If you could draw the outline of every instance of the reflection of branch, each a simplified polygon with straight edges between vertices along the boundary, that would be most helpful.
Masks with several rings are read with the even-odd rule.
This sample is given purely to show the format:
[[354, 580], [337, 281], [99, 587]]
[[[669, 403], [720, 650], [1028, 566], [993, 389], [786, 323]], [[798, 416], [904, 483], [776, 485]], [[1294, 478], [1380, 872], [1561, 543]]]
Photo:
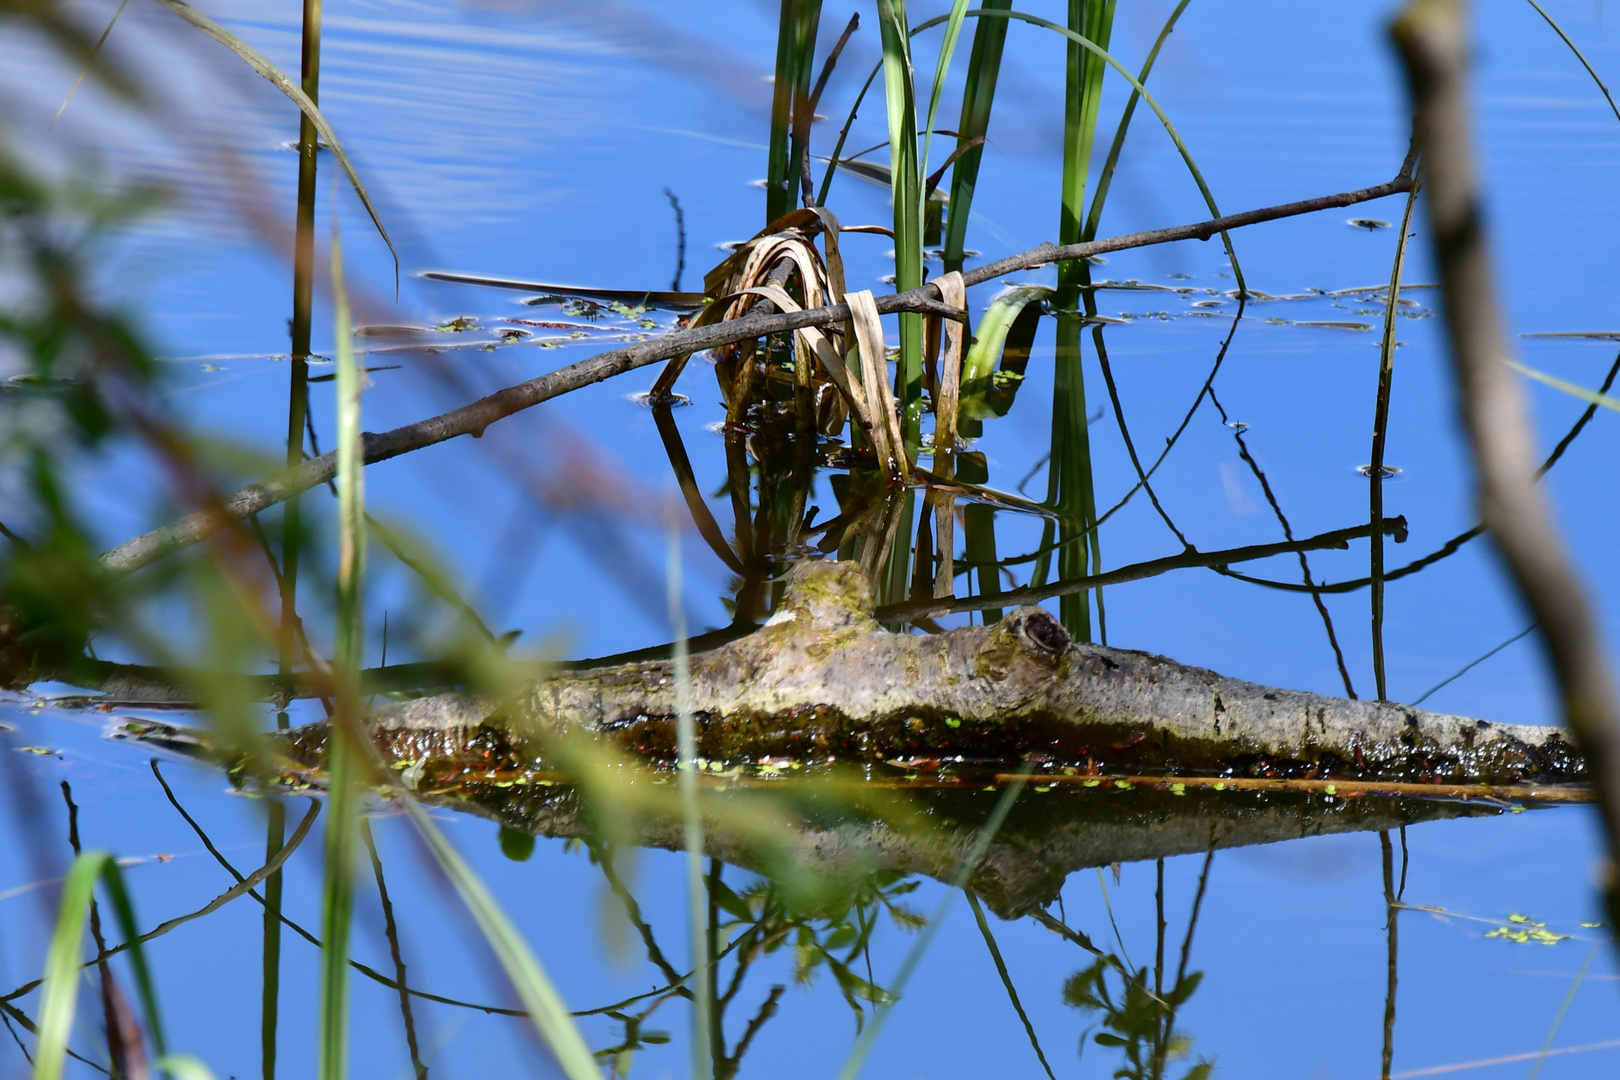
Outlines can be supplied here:
[[[1177, 569], [1199, 567], [1222, 569], [1229, 563], [1252, 561], [1282, 554], [1329, 548], [1347, 548], [1350, 540], [1371, 534], [1371, 525], [1359, 525], [1322, 534], [1302, 540], [1250, 546], [1206, 553], [1190, 550], [1182, 554], [1130, 565], [1106, 572], [1038, 587], [1028, 586], [993, 595], [941, 601], [930, 599], [894, 604], [876, 609], [876, 617], [881, 621], [896, 621], [996, 607], [1038, 603], [1043, 600], [1093, 588], [1152, 577]], [[1383, 519], [1381, 532], [1404, 539], [1407, 526], [1404, 517]]]
[[[1610, 853], [1620, 853], [1620, 701], [1589, 598], [1535, 481], [1530, 424], [1523, 396], [1503, 359], [1509, 355], [1485, 236], [1464, 78], [1468, 49], [1465, 20], [1458, 0], [1419, 0], [1408, 5], [1392, 28], [1406, 65], [1418, 120], [1416, 127], [1428, 173], [1428, 204], [1436, 259], [1444, 289], [1445, 313], [1464, 420], [1478, 474], [1480, 514], [1515, 581], [1518, 592], [1538, 621], [1558, 683], [1566, 721], [1587, 756], [1607, 830]], [[1611, 917], [1620, 913], [1620, 889], [1611, 883], [1607, 893]]]
[[413, 1014], [406, 982], [406, 967], [402, 955], [393, 907], [387, 889], [383, 870], [368, 822], [362, 819], [360, 833], [369, 855], [385, 920], [385, 935], [388, 942], [398, 984], [400, 1005], [408, 1051], [417, 1080], [427, 1080], [428, 1070], [421, 1059]]
[[624, 905], [627, 917], [640, 935], [650, 960], [658, 967], [675, 991], [689, 999], [692, 992], [683, 985], [685, 977], [679, 974], [669, 962], [656, 942], [651, 927], [642, 916], [639, 905], [634, 896], [619, 877], [613, 865], [611, 848], [603, 850], [600, 866], [610, 888]]
[[717, 1062], [716, 1078], [734, 1077], [739, 1068], [741, 1060], [746, 1053], [753, 1039], [766, 1022], [776, 1015], [779, 1001], [786, 989], [783, 984], [772, 985], [767, 997], [756, 1014], [751, 1020], [731, 1055], [723, 1057], [722, 1062]]
[[[667, 334], [598, 355], [500, 391], [458, 409], [381, 434], [364, 434], [364, 464], [376, 463], [465, 434], [480, 435], [490, 424], [557, 396], [665, 359], [790, 330], [847, 321], [851, 316], [847, 303], [782, 314], [753, 316]], [[336, 457], [330, 452], [239, 491], [213, 505], [123, 544], [100, 557], [103, 567], [116, 575], [131, 572], [203, 539], [221, 528], [334, 477]], [[1059, 247], [1049, 243], [962, 274], [969, 286], [1057, 261], [1189, 239], [1205, 239], [1224, 230], [1367, 201], [1407, 191], [1413, 181], [1407, 175], [1374, 187], [1235, 214], [1198, 223]], [[880, 314], [908, 311], [960, 314], [937, 301], [932, 285], [875, 299]]]
[[1011, 1003], [1023, 1025], [1032, 1047], [1049, 1080], [1055, 1080], [1055, 1076], [1039, 1044], [1035, 1030], [1020, 1001], [1003, 958], [993, 936], [979, 900], [971, 890], [964, 890], [978, 927], [983, 937]]
[[[239, 884], [214, 898], [200, 910], [166, 921], [132, 942], [124, 942], [100, 952], [96, 958], [83, 965], [87, 967], [103, 963], [108, 959], [130, 948], [137, 942], [142, 944], [166, 934], [184, 924], [211, 913], [252, 890], [258, 884], [281, 867], [302, 842], [319, 811], [319, 803], [311, 800], [312, 806], [285, 847], [263, 866], [245, 878], [231, 870]], [[40, 985], [43, 980], [35, 980], [5, 995], [0, 1001], [9, 1001], [24, 995]]]

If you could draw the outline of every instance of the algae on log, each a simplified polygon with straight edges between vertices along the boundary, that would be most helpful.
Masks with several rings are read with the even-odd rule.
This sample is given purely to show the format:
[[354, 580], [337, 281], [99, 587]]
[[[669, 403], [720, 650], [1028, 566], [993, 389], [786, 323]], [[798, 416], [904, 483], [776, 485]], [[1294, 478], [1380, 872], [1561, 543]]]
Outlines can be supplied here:
[[[754, 634], [691, 658], [691, 701], [697, 716], [701, 756], [728, 765], [779, 767], [900, 761], [917, 770], [970, 770], [1032, 760], [1041, 767], [1128, 775], [1247, 776], [1419, 783], [1569, 783], [1586, 779], [1585, 762], [1559, 728], [1503, 724], [1429, 712], [1394, 703], [1346, 700], [1252, 684], [1141, 652], [1073, 643], [1056, 620], [1040, 608], [1022, 608], [992, 627], [966, 627], [927, 636], [889, 632], [874, 622], [867, 581], [852, 563], [813, 562], [793, 569], [777, 615]], [[451, 778], [462, 767], [544, 768], [547, 737], [568, 732], [593, 732], [641, 759], [666, 765], [675, 759], [675, 689], [671, 662], [654, 661], [563, 673], [534, 682], [515, 702], [498, 703], [467, 693], [444, 694], [387, 707], [375, 713], [375, 733], [385, 760], [412, 763], [411, 777]], [[294, 759], [315, 765], [324, 751], [324, 724], [287, 732], [285, 747]]]

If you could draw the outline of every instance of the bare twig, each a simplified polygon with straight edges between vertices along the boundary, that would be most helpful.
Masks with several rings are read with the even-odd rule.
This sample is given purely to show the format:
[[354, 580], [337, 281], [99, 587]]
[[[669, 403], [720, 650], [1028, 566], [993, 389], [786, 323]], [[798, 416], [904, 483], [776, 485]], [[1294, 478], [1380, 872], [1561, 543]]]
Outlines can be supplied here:
[[[1535, 481], [1534, 442], [1524, 399], [1504, 359], [1509, 356], [1483, 224], [1465, 75], [1470, 47], [1462, 0], [1413, 0], [1395, 21], [1391, 30], [1404, 59], [1417, 116], [1416, 130], [1425, 163], [1427, 198], [1436, 260], [1444, 287], [1444, 305], [1464, 422], [1478, 472], [1480, 516], [1540, 628], [1559, 688], [1566, 723], [1585, 753], [1606, 827], [1611, 857], [1620, 852], [1620, 701], [1588, 597]], [[1607, 895], [1612, 927], [1620, 910], [1620, 894], [1611, 864]]]
[[[757, 315], [675, 332], [598, 355], [497, 392], [449, 412], [379, 434], [363, 435], [363, 462], [369, 465], [466, 434], [478, 437], [492, 423], [560, 395], [678, 355], [703, 351], [770, 334], [849, 321], [848, 304], [836, 304], [795, 312]], [[1374, 187], [1239, 213], [1198, 223], [1063, 246], [1045, 245], [962, 273], [964, 284], [970, 286], [1058, 261], [1190, 239], [1203, 239], [1234, 228], [1363, 202], [1410, 190], [1411, 176], [1403, 175]], [[336, 454], [328, 453], [232, 494], [216, 504], [118, 546], [100, 557], [103, 567], [114, 574], [129, 573], [206, 538], [223, 527], [333, 478]], [[907, 311], [957, 318], [963, 313], [940, 302], [932, 285], [874, 298], [879, 315]]]

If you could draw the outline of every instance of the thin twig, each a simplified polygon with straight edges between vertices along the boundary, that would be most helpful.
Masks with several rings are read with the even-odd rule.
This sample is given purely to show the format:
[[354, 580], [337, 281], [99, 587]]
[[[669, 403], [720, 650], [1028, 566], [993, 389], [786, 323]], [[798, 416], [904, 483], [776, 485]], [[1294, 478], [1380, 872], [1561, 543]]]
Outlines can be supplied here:
[[[851, 312], [845, 303], [796, 312], [758, 315], [672, 333], [603, 353], [503, 390], [451, 411], [380, 434], [365, 433], [363, 461], [369, 465], [463, 435], [480, 435], [492, 423], [562, 394], [685, 353], [698, 352], [775, 333], [848, 321]], [[334, 477], [336, 456], [330, 452], [239, 491], [202, 510], [118, 546], [100, 557], [103, 568], [114, 574], [129, 573], [210, 536], [222, 528]], [[1190, 239], [1203, 239], [1234, 228], [1354, 204], [1409, 191], [1411, 177], [1399, 176], [1386, 183], [1368, 188], [1239, 213], [1196, 223], [1060, 247], [1049, 244], [962, 273], [967, 286], [1063, 260]], [[939, 302], [931, 285], [875, 298], [879, 314], [909, 311], [956, 317], [962, 313]]]

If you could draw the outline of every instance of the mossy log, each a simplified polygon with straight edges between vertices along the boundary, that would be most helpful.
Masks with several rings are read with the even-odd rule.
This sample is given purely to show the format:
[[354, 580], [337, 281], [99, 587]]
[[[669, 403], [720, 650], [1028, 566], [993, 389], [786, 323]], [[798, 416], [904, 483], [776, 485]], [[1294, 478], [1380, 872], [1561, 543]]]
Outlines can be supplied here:
[[[1039, 771], [1081, 770], [1094, 774], [1259, 777], [1439, 784], [1573, 783], [1586, 778], [1585, 761], [1559, 728], [1496, 723], [1425, 711], [1396, 703], [1347, 700], [1256, 685], [1146, 653], [1072, 642], [1057, 620], [1040, 608], [1021, 608], [996, 624], [925, 635], [890, 632], [874, 621], [867, 581], [851, 564], [816, 562], [794, 569], [775, 617], [754, 634], [692, 657], [690, 692], [703, 759], [746, 769], [896, 763], [913, 772], [991, 770], [1033, 760]], [[533, 683], [514, 701], [499, 703], [466, 693], [444, 694], [386, 707], [374, 716], [379, 747], [389, 760], [419, 763], [442, 778], [447, 768], [494, 763], [516, 768], [544, 766], [535, 749], [549, 734], [590, 731], [650, 764], [670, 764], [674, 758], [676, 701], [672, 662], [660, 660], [557, 674]], [[289, 733], [294, 756], [314, 760], [324, 748], [324, 725]]]

